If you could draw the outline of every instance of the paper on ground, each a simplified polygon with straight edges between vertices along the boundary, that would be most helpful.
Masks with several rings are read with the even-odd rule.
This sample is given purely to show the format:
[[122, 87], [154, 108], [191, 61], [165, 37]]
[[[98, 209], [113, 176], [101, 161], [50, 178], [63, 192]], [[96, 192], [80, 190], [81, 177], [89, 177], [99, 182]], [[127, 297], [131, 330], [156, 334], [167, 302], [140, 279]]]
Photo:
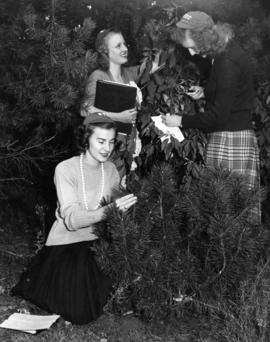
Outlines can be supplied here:
[[36, 315], [23, 314], [19, 313], [15, 313], [8, 317], [9, 318], [3, 322], [0, 326], [2, 328], [17, 330], [18, 330], [30, 333], [36, 333], [37, 330], [40, 330], [49, 329], [52, 324], [61, 316], [57, 315], [48, 315], [44, 316]]
[[166, 135], [169, 136], [169, 137], [162, 137], [163, 139], [161, 140], [166, 140], [164, 139], [169, 138], [170, 140], [170, 136], [172, 136], [180, 142], [184, 140], [184, 137], [179, 127], [169, 127], [165, 125], [162, 121], [162, 116], [160, 115], [158, 116], [153, 116], [152, 119], [154, 122], [156, 127]]

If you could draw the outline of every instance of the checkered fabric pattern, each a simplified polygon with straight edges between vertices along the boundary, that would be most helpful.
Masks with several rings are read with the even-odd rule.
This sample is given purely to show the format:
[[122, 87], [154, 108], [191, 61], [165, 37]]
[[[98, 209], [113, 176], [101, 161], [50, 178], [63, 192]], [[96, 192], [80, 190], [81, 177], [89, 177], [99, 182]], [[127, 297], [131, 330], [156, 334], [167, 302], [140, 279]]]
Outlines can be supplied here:
[[[256, 186], [260, 187], [260, 175], [259, 152], [257, 141], [254, 131], [250, 130], [243, 130], [241, 131], [226, 131], [210, 133], [208, 137], [208, 142], [206, 152], [206, 165], [214, 167], [222, 166], [238, 173], [245, 175], [248, 187], [251, 189]], [[256, 216], [260, 223], [261, 217], [261, 209], [259, 203], [257, 207], [252, 210], [254, 219]]]
[[259, 184], [259, 151], [255, 134], [252, 130], [243, 130], [241, 131], [227, 131], [210, 133], [208, 137], [208, 141], [206, 153], [206, 164], [213, 167], [222, 166], [231, 170], [237, 172], [246, 176], [248, 181], [248, 186], [251, 188]]

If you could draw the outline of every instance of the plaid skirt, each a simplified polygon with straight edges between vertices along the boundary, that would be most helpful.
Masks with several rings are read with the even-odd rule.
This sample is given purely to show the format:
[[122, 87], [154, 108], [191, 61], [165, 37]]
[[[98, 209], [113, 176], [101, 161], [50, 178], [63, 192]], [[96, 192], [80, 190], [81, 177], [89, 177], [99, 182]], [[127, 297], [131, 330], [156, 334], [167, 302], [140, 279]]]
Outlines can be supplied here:
[[244, 175], [247, 181], [247, 185], [250, 189], [260, 185], [260, 175], [259, 152], [256, 136], [253, 130], [243, 130], [241, 131], [226, 131], [210, 133], [208, 137], [208, 142], [206, 150], [206, 165], [214, 167], [223, 166], [223, 167]]

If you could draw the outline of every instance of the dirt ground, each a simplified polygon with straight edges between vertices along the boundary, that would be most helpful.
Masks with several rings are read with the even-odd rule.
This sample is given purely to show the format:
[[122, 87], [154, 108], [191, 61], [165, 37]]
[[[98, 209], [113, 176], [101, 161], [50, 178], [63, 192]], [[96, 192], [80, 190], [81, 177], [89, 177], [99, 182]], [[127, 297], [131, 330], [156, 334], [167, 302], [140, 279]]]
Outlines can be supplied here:
[[[96, 322], [83, 326], [75, 326], [66, 322], [60, 318], [48, 331], [42, 331], [35, 335], [0, 328], [0, 342], [42, 341], [55, 342], [67, 341], [114, 342], [141, 342], [145, 341], [180, 342], [191, 342], [196, 341], [211, 342], [216, 340], [209, 337], [210, 332], [210, 328], [205, 321], [200, 318], [192, 317], [187, 317], [171, 323], [159, 322], [144, 323], [132, 314], [124, 317], [120, 317], [109, 314], [103, 314]], [[10, 296], [10, 290], [16, 283], [21, 273], [26, 266], [34, 252], [37, 246], [35, 240], [38, 232], [29, 228], [29, 224], [18, 224], [18, 218], [15, 223], [13, 219], [8, 222], [0, 222], [0, 322], [2, 322], [14, 312], [28, 312], [34, 314], [47, 314], [45, 312], [30, 303], [15, 297]]]

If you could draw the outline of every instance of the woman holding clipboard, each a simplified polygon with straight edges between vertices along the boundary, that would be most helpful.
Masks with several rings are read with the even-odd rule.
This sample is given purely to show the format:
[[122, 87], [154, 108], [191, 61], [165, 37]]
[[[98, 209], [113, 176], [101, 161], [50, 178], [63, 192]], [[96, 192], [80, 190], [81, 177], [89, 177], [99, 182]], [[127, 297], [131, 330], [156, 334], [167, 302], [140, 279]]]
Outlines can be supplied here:
[[[96, 92], [96, 82], [99, 80], [103, 80], [116, 82], [126, 84], [136, 85], [139, 79], [140, 66], [124, 67], [123, 66], [128, 60], [128, 49], [121, 31], [111, 29], [101, 30], [97, 36], [95, 46], [98, 53], [98, 61], [99, 69], [95, 70], [90, 76], [87, 81], [85, 91], [85, 96], [81, 108], [81, 116], [87, 116], [98, 110], [94, 107]], [[112, 112], [106, 112], [105, 114], [115, 121], [120, 121], [126, 123], [131, 123], [135, 122], [137, 114], [136, 107], [118, 113]]]
[[[116, 29], [107, 29], [102, 31], [97, 35], [95, 47], [98, 53], [98, 61], [99, 69], [95, 70], [88, 78], [85, 89], [85, 95], [81, 107], [81, 116], [87, 116], [97, 111], [101, 111], [115, 121], [133, 125], [132, 133], [127, 135], [120, 134], [118, 138], [123, 143], [119, 150], [114, 155], [112, 159], [116, 165], [121, 176], [123, 177], [128, 170], [123, 157], [127, 149], [132, 154], [138, 154], [140, 148], [138, 144], [139, 139], [136, 139], [137, 133], [135, 126], [137, 115], [137, 110], [142, 100], [141, 92], [137, 85], [140, 75], [144, 68], [140, 66], [125, 67], [123, 66], [128, 60], [128, 49], [123, 36], [121, 32]], [[119, 112], [115, 112], [105, 111], [100, 108], [95, 107], [97, 80], [116, 82], [137, 87], [137, 92], [136, 105], [132, 108]], [[152, 68], [151, 73], [155, 72], [156, 66]], [[159, 59], [159, 53], [156, 58]], [[137, 140], [137, 147], [135, 143]], [[131, 164], [127, 166], [130, 168]], [[153, 63], [154, 65], [159, 63]]]

